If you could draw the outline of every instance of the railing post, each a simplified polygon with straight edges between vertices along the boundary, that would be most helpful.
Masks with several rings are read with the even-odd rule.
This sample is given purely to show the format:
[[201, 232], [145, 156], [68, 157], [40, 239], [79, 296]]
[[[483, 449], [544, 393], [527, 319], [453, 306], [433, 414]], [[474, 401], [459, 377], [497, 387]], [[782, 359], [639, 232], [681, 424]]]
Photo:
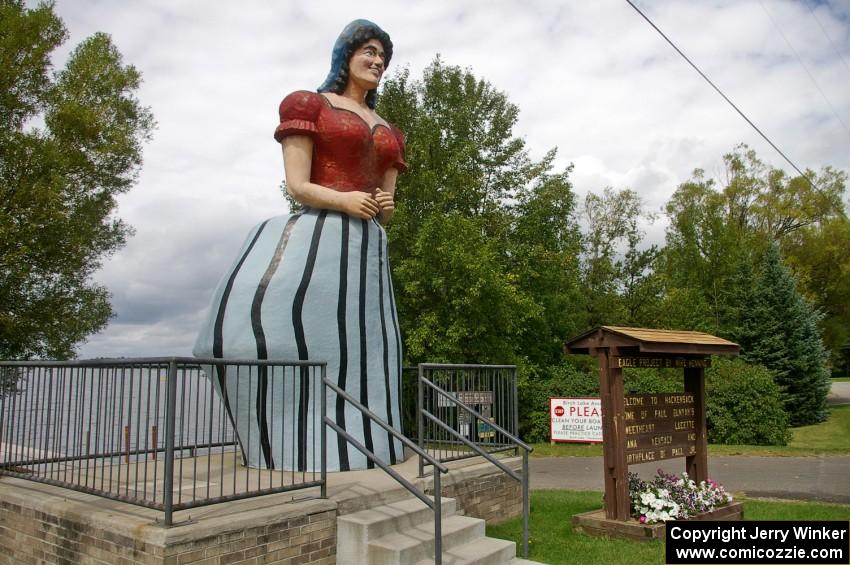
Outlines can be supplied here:
[[529, 454], [527, 450], [523, 449], [523, 471], [522, 476], [523, 480], [522, 484], [523, 508], [523, 555], [524, 559], [528, 559], [528, 538], [529, 532], [528, 528], [529, 512]]
[[[510, 431], [514, 436], [519, 437], [518, 416], [518, 398], [517, 375], [517, 368], [515, 367], [511, 370], [512, 374], [512, 380], [511, 378], [512, 385], [513, 407], [513, 427]], [[515, 450], [514, 454], [516, 455], [517, 451]]]
[[321, 370], [321, 391], [320, 395], [321, 399], [321, 432], [320, 436], [321, 450], [321, 480], [320, 495], [323, 499], [327, 498], [327, 425], [325, 421], [326, 417], [327, 391], [327, 387], [325, 382], [326, 376], [326, 365], [322, 365]]
[[442, 561], [442, 550], [441, 517], [441, 471], [434, 466], [433, 471], [434, 480], [433, 483], [434, 492], [435, 532], [435, 565], [441, 565]]
[[[423, 420], [424, 398], [423, 384], [424, 372], [423, 364], [418, 364], [418, 372], [417, 385], [418, 389], [417, 402], [417, 422], [418, 444], [419, 448], [424, 451], [424, 437]], [[418, 477], [424, 477], [424, 459], [420, 454], [418, 457]]]
[[166, 414], [165, 460], [164, 495], [163, 501], [165, 514], [164, 519], [166, 526], [172, 526], [173, 502], [174, 468], [175, 431], [177, 383], [177, 364], [175, 360], [170, 360], [167, 379]]

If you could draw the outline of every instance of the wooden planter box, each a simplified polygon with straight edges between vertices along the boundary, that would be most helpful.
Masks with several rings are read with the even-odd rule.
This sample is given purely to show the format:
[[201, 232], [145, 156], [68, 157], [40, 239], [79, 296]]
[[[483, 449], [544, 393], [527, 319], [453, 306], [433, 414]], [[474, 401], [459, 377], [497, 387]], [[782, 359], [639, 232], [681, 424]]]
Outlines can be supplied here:
[[[606, 518], [605, 509], [574, 515], [572, 521], [574, 530], [588, 535], [613, 537], [643, 541], [664, 540], [666, 530], [665, 523], [643, 524], [632, 518], [627, 521], [619, 521]], [[743, 504], [739, 502], [734, 502], [713, 511], [696, 516], [689, 520], [724, 520], [739, 521], [743, 519]]]

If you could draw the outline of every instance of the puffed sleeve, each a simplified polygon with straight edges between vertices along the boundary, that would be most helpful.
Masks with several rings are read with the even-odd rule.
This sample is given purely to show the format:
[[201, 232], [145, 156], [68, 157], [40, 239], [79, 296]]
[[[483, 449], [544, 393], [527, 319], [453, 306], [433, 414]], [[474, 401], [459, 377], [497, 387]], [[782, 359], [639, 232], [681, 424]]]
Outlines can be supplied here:
[[274, 133], [275, 140], [281, 142], [284, 137], [292, 135], [305, 135], [314, 137], [317, 133], [316, 123], [324, 102], [322, 96], [314, 92], [304, 91], [296, 91], [284, 98], [279, 107], [280, 122]]
[[397, 142], [399, 148], [398, 155], [392, 166], [396, 168], [401, 174], [407, 170], [408, 166], [405, 160], [405, 138], [403, 133], [399, 129], [394, 126], [391, 126], [391, 130]]

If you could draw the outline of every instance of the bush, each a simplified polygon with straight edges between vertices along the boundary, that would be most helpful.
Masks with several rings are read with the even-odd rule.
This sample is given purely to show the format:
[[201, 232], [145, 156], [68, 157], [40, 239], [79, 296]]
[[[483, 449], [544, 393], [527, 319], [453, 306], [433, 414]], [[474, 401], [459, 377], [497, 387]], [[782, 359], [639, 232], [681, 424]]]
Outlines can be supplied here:
[[706, 405], [709, 443], [759, 445], [786, 445], [791, 435], [788, 429], [788, 418], [783, 406], [780, 390], [769, 370], [759, 365], [750, 365], [740, 359], [730, 360], [715, 357], [712, 367], [706, 370]]

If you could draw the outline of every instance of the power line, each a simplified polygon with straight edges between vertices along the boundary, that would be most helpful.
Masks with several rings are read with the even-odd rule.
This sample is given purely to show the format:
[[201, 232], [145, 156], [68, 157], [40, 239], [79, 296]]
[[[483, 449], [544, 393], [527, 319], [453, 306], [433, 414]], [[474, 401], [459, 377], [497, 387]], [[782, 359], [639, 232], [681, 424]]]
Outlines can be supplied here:
[[838, 114], [829, 99], [820, 87], [815, 78], [778, 24], [767, 9], [762, 0], [758, 1], [764, 11], [779, 34], [784, 40], [808, 75], [810, 79], [823, 98], [834, 115], [846, 132], [850, 135], [850, 130]]
[[817, 16], [815, 11], [813, 7], [809, 3], [808, 7], [813, 17], [822, 31], [824, 36], [826, 37], [832, 46], [835, 52], [839, 57], [842, 61], [846, 69], [850, 72], [850, 67], [842, 54], [822, 24]]
[[726, 100], [729, 105], [733, 107], [736, 111], [768, 144], [788, 162], [802, 177], [806, 178], [813, 187], [816, 187], [792, 160], [788, 157], [736, 106], [723, 92], [720, 88], [716, 86], [700, 68], [694, 63], [668, 38], [666, 34], [662, 31], [630, 0], [625, 0], [628, 4], [644, 18], [674, 49], [684, 59], [696, 70], [703, 79], [707, 82]]

